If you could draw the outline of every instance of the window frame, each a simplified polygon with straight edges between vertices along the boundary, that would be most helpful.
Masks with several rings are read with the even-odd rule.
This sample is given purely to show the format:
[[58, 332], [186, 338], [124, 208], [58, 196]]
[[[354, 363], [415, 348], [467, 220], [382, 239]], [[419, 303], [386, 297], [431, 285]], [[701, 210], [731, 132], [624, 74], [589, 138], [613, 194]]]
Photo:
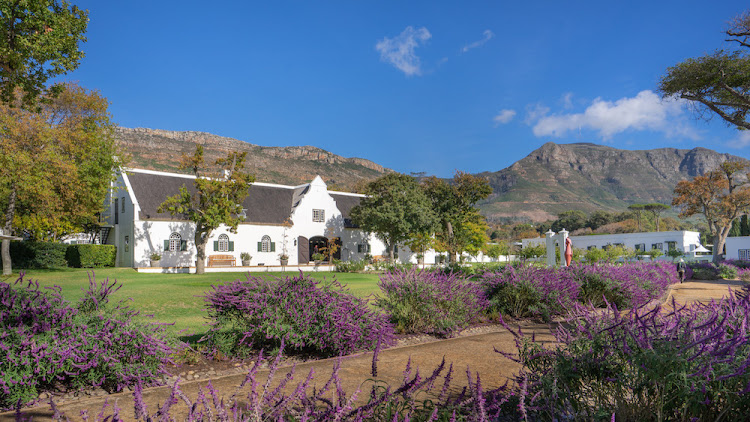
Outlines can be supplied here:
[[261, 239], [261, 252], [271, 252], [271, 239], [269, 235], [264, 235]]
[[226, 234], [222, 234], [218, 236], [218, 244], [217, 251], [220, 252], [229, 252], [229, 245], [230, 241], [228, 235]]
[[315, 222], [325, 222], [325, 210], [323, 209], [313, 209], [312, 212], [312, 221]]
[[169, 240], [169, 251], [172, 252], [179, 252], [181, 247], [181, 243], [182, 239], [180, 234], [176, 232], [174, 232], [170, 235]]

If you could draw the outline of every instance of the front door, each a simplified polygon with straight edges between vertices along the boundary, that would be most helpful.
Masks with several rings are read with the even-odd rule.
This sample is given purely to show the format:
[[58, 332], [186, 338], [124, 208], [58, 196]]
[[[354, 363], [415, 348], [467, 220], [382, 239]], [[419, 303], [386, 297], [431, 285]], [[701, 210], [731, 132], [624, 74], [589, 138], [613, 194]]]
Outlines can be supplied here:
[[301, 265], [308, 264], [310, 256], [309, 247], [309, 240], [303, 236], [299, 236], [297, 244], [298, 246], [298, 264]]
[[320, 236], [316, 236], [309, 239], [309, 260], [313, 260], [312, 255], [318, 253], [325, 253], [327, 246], [327, 238]]

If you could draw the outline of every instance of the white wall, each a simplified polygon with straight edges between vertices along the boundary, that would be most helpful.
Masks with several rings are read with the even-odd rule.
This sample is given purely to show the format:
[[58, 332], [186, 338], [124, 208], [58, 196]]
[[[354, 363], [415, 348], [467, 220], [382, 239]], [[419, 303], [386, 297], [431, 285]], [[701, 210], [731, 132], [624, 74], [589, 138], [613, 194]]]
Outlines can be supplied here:
[[[579, 236], [569, 236], [572, 242], [574, 247], [585, 250], [592, 246], [600, 249], [607, 245], [622, 244], [627, 248], [634, 249], [637, 244], [645, 244], [646, 251], [652, 249], [652, 245], [662, 243], [662, 251], [667, 252], [667, 242], [673, 241], [676, 242], [676, 248], [685, 252], [689, 252], [696, 248], [700, 245], [700, 236], [698, 232], [690, 231], [667, 231], [665, 232], [653, 232], [610, 234]], [[532, 245], [545, 244], [545, 238], [522, 239], [523, 248]]]
[[739, 254], [740, 249], [746, 250], [750, 250], [750, 236], [739, 236], [737, 237], [727, 237], [725, 244], [726, 252], [725, 259], [740, 259]]

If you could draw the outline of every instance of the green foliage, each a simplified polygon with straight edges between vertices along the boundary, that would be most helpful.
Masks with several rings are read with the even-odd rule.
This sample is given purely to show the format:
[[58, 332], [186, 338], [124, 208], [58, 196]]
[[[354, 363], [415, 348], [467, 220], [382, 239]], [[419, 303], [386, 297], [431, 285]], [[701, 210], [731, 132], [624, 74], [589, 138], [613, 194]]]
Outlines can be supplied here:
[[520, 250], [518, 254], [522, 259], [538, 258], [546, 255], [546, 246], [542, 244], [536, 245], [528, 245]]
[[69, 266], [77, 268], [90, 268], [111, 267], [115, 267], [116, 247], [112, 245], [78, 244], [80, 245], [69, 245], [66, 252], [66, 259]]
[[671, 249], [667, 251], [667, 255], [673, 259], [673, 260], [684, 255], [684, 252], [680, 250], [675, 248], [676, 249]]
[[551, 230], [555, 232], [560, 232], [563, 228], [570, 232], [585, 227], [587, 220], [587, 216], [583, 211], [577, 210], [573, 210], [569, 211], [566, 211], [558, 215], [558, 219], [552, 223]]
[[[13, 1], [3, 0], [0, 4], [0, 37], [3, 41], [0, 45], [0, 98], [5, 104], [15, 101], [17, 87], [23, 94], [22, 105], [33, 107], [38, 96], [47, 89], [45, 85], [49, 79], [76, 69], [84, 53], [79, 50], [79, 44], [86, 41], [85, 35], [88, 22], [88, 12], [77, 7], [64, 0]], [[52, 93], [59, 91], [59, 86], [53, 86]]]
[[640, 254], [649, 256], [651, 260], [655, 260], [655, 259], [664, 255], [664, 254], [661, 250], [657, 249], [651, 249], [651, 250], [643, 252], [639, 252]]
[[409, 176], [397, 173], [391, 173], [370, 182], [365, 189], [365, 194], [369, 195], [362, 199], [360, 203], [351, 210], [352, 221], [365, 231], [375, 233], [386, 244], [391, 258], [393, 258], [393, 249], [396, 244], [409, 240], [414, 234], [428, 232], [432, 229], [435, 223], [435, 214], [427, 197], [414, 178]]
[[17, 267], [28, 269], [42, 269], [67, 267], [66, 254], [68, 246], [60, 243], [48, 242], [14, 241], [10, 243], [10, 252], [11, 258]]
[[738, 279], [738, 271], [737, 267], [730, 265], [723, 264], [719, 264], [718, 269], [718, 274], [720, 278], [725, 279]]
[[237, 226], [243, 219], [237, 215], [242, 211], [242, 204], [248, 193], [249, 183], [254, 182], [254, 177], [243, 170], [247, 153], [230, 152], [225, 159], [217, 159], [214, 164], [215, 168], [210, 168], [205, 164], [203, 147], [197, 143], [193, 156], [184, 155], [180, 167], [184, 169], [190, 169], [196, 177], [194, 183], [196, 192], [191, 194], [185, 186], [180, 187], [180, 193], [166, 199], [158, 208], [158, 212], [169, 212], [172, 216], [181, 215], [196, 224], [195, 239], [197, 254], [196, 273], [201, 274], [205, 271], [206, 246], [213, 231], [222, 225], [227, 226], [231, 232], [236, 233]]
[[335, 268], [335, 272], [350, 272], [348, 273], [357, 272], [361, 272], [366, 269], [367, 263], [365, 260], [358, 260], [354, 261], [341, 261], [337, 262]]
[[423, 186], [437, 215], [437, 222], [436, 239], [440, 249], [448, 252], [450, 262], [455, 262], [464, 251], [474, 254], [482, 248], [487, 241], [486, 233], [488, 229], [484, 218], [476, 207], [476, 203], [486, 198], [493, 192], [487, 179], [458, 171], [450, 182], [434, 177], [426, 179]]
[[597, 248], [592, 248], [587, 250], [584, 254], [584, 258], [587, 262], [592, 263], [599, 262], [603, 261], [607, 259], [607, 254], [605, 250]]
[[578, 279], [581, 284], [580, 290], [578, 294], [578, 300], [586, 304], [591, 303], [594, 307], [599, 308], [605, 306], [605, 298], [608, 303], [616, 306], [621, 309], [628, 303], [628, 298], [622, 290], [618, 282], [609, 279], [599, 274], [591, 272], [582, 272]]

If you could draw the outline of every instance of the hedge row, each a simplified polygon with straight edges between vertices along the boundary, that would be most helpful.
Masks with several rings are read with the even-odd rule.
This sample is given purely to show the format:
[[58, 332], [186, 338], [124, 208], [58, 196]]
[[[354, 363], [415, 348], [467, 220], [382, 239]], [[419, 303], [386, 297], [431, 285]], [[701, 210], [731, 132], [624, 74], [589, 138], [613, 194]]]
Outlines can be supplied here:
[[116, 249], [115, 245], [91, 245], [87, 244], [71, 245], [49, 242], [11, 241], [10, 252], [13, 267], [25, 269], [40, 269], [65, 267], [86, 268], [115, 267]]

